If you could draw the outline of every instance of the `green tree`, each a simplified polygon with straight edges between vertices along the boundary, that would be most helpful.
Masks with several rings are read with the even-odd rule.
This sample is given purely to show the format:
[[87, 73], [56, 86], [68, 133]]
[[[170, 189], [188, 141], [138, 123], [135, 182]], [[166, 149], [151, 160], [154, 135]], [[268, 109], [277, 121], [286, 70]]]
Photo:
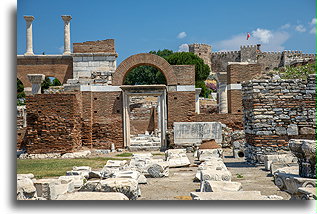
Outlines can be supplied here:
[[45, 77], [45, 78], [41, 85], [41, 93], [44, 93], [44, 90], [50, 88], [48, 87], [52, 85], [51, 79], [49, 77]]
[[52, 85], [53, 86], [61, 86], [62, 85], [60, 81], [56, 78], [54, 80], [53, 78]]
[[23, 105], [25, 105], [25, 96], [23, 83], [17, 78], [17, 104], [18, 106]]
[[198, 88], [202, 88], [202, 90], [200, 94], [200, 96], [208, 97], [208, 95], [210, 91], [206, 86], [204, 82], [208, 77], [210, 72], [210, 69], [208, 65], [204, 64], [203, 60], [193, 53], [187, 52], [179, 52], [171, 54], [167, 57], [167, 61], [172, 65], [195, 65], [195, 86]]

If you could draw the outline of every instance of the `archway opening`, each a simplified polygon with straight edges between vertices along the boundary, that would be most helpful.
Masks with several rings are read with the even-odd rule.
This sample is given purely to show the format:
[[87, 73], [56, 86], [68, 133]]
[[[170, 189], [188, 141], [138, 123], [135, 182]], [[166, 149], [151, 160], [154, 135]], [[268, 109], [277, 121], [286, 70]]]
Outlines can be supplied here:
[[129, 135], [128, 137], [130, 142], [129, 147], [130, 151], [137, 150], [161, 150], [161, 130], [162, 126], [161, 99], [162, 93], [157, 93], [153, 87], [163, 87], [164, 89], [167, 82], [165, 76], [158, 68], [150, 65], [140, 65], [130, 70], [126, 75], [124, 79], [124, 85], [127, 85], [138, 88], [132, 88], [127, 91], [127, 108], [128, 106], [127, 119], [129, 122], [127, 128], [129, 128]]
[[61, 80], [59, 80], [55, 77], [46, 76], [42, 84], [41, 85], [41, 93], [50, 93], [46, 90], [49, 90], [51, 88], [57, 87], [62, 85], [60, 81]]
[[155, 85], [162, 84], [166, 85], [167, 83], [166, 79], [164, 75], [158, 68], [148, 65], [140, 65], [130, 70], [126, 75], [124, 81], [124, 85]]

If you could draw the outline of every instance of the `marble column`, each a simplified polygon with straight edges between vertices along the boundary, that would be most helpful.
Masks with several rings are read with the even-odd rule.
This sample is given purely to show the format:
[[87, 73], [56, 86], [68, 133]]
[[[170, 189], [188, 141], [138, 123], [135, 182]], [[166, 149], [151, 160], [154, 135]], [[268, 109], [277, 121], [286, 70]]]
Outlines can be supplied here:
[[27, 76], [32, 85], [32, 92], [33, 96], [35, 94], [41, 94], [41, 85], [45, 78], [45, 75], [41, 74], [28, 74]]
[[25, 55], [34, 55], [33, 50], [33, 46], [32, 29], [32, 23], [34, 19], [34, 17], [32, 16], [24, 16], [24, 18], [26, 22], [26, 51]]
[[63, 55], [70, 55], [71, 53], [70, 46], [71, 48], [70, 39], [70, 20], [73, 18], [69, 15], [63, 15], [61, 16], [64, 22], [64, 51]]
[[195, 113], [200, 114], [200, 109], [199, 94], [200, 94], [202, 89], [200, 88], [195, 88]]
[[228, 109], [227, 94], [227, 87], [226, 83], [221, 83], [219, 86], [218, 90], [219, 106], [219, 113], [223, 114], [227, 114], [228, 113]]

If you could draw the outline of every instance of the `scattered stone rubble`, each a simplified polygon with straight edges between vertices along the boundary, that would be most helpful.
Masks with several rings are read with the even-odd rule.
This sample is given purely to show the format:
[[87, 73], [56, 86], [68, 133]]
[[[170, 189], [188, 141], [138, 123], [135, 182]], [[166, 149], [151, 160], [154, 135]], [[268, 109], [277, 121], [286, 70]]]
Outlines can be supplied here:
[[286, 167], [277, 170], [273, 173], [275, 185], [282, 190], [285, 191], [291, 195], [291, 199], [299, 199], [308, 200], [306, 199], [315, 200], [316, 198], [316, 140], [291, 139], [289, 143], [289, 147], [292, 153], [297, 157], [298, 161], [298, 166]]
[[[198, 150], [198, 162], [201, 162], [198, 167], [196, 175], [194, 181], [200, 182], [200, 192], [191, 192], [190, 194], [193, 200], [282, 200], [283, 198], [279, 196], [274, 195], [268, 196], [263, 196], [260, 191], [243, 191], [241, 183], [237, 182], [231, 182], [232, 176], [230, 172], [225, 165], [222, 158], [222, 153], [210, 152], [209, 150], [202, 152], [206, 149]], [[202, 159], [202, 154], [204, 155]]]

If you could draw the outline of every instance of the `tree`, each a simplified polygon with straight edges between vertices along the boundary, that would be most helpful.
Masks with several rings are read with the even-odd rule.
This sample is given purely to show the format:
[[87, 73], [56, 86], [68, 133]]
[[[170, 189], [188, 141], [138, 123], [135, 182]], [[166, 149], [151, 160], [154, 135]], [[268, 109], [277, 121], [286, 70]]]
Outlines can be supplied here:
[[199, 95], [206, 97], [208, 97], [208, 93], [210, 93], [210, 91], [206, 86], [204, 82], [208, 77], [210, 72], [210, 69], [208, 65], [204, 64], [203, 60], [193, 53], [187, 52], [178, 52], [172, 54], [167, 57], [167, 61], [172, 65], [195, 65], [195, 86], [201, 88], [202, 88], [201, 94]]
[[18, 106], [23, 105], [25, 105], [25, 99], [24, 86], [22, 82], [17, 78], [17, 104]]

